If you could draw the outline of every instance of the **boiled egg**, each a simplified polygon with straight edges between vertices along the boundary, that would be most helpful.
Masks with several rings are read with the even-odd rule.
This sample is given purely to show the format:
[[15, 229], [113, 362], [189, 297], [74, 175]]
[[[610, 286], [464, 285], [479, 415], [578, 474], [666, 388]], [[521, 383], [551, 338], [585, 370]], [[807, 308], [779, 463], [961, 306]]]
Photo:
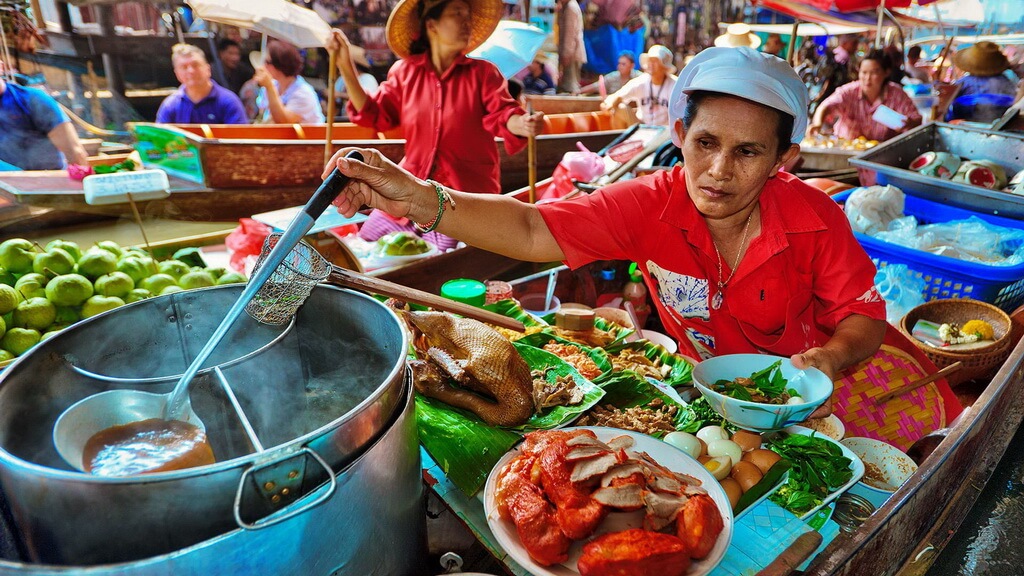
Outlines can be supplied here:
[[743, 491], [738, 482], [736, 482], [732, 477], [727, 477], [719, 481], [726, 494], [730, 502], [731, 507], [735, 509], [742, 495]]
[[701, 439], [706, 443], [710, 445], [711, 442], [715, 440], [724, 440], [730, 438], [726, 430], [720, 426], [714, 425], [706, 426], [698, 431], [696, 434], [697, 438]]
[[756, 465], [749, 462], [739, 461], [732, 468], [730, 475], [740, 486], [744, 492], [749, 490], [760, 481], [763, 475]]
[[688, 454], [693, 458], [697, 458], [701, 455], [702, 447], [699, 439], [693, 435], [686, 432], [675, 431], [666, 435], [663, 440], [667, 443], [679, 449]]
[[742, 457], [742, 450], [738, 444], [730, 440], [721, 439], [708, 442], [708, 455], [712, 457], [729, 456], [733, 462], [739, 462]]
[[773, 451], [765, 449], [756, 449], [742, 455], [742, 460], [752, 463], [760, 470], [762, 474], [766, 474], [771, 467], [781, 459], [780, 455]]
[[722, 480], [728, 476], [732, 468], [732, 459], [728, 456], [720, 456], [716, 457], [711, 457], [708, 461], [704, 463], [704, 467], [714, 476], [716, 480]]
[[760, 448], [762, 443], [761, 435], [757, 433], [744, 430], [739, 430], [732, 435], [732, 441], [739, 445], [743, 452], [748, 452]]

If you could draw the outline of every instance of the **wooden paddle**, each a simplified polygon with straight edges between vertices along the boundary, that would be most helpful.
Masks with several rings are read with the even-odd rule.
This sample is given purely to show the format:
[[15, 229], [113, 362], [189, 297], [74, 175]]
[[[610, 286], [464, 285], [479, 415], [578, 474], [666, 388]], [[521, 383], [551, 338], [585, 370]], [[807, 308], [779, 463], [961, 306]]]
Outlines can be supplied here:
[[328, 94], [325, 141], [324, 164], [326, 165], [330, 159], [333, 153], [332, 141], [335, 111], [335, 86], [337, 70], [335, 52], [331, 51], [329, 55]]
[[[536, 184], [537, 178], [536, 174], [537, 168], [536, 145], [536, 136], [532, 135], [528, 137], [528, 174], [529, 194], [528, 198], [530, 204], [535, 203], [536, 197]], [[527, 114], [532, 116], [533, 112], [532, 101], [527, 100]]]
[[962, 367], [962, 363], [958, 361], [942, 369], [931, 375], [922, 377], [907, 384], [892, 389], [876, 398], [877, 404], [882, 404], [895, 397], [929, 384], [947, 376], [957, 371]]

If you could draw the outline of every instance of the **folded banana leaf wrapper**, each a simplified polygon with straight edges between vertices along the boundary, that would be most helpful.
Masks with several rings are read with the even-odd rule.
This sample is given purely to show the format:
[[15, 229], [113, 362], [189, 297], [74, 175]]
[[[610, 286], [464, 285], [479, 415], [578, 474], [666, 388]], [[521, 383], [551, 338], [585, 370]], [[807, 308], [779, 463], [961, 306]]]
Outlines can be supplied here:
[[568, 424], [588, 409], [598, 403], [605, 394], [604, 390], [584, 378], [571, 366], [553, 354], [528, 345], [512, 343], [532, 370], [546, 370], [546, 377], [550, 382], [561, 376], [569, 375], [584, 393], [584, 399], [577, 405], [550, 407], [533, 416], [523, 425], [514, 429], [503, 429], [487, 425], [475, 414], [417, 394], [416, 401], [416, 415], [421, 443], [445, 472], [449, 479], [467, 495], [473, 495], [481, 488], [493, 466], [519, 439], [522, 433], [534, 430], [556, 428]]
[[594, 384], [599, 383], [612, 374], [613, 366], [606, 352], [600, 348], [589, 347], [585, 345], [562, 338], [554, 334], [543, 332], [540, 332], [528, 335], [516, 341], [517, 344], [523, 344], [542, 349], [547, 344], [554, 342], [579, 349], [591, 359], [602, 372], [601, 376], [593, 379]]
[[663, 372], [662, 382], [670, 387], [692, 386], [692, 377], [693, 365], [684, 357], [671, 353], [665, 348], [647, 340], [640, 340], [607, 347], [605, 350], [614, 363], [614, 357], [624, 350], [633, 350], [641, 353]]

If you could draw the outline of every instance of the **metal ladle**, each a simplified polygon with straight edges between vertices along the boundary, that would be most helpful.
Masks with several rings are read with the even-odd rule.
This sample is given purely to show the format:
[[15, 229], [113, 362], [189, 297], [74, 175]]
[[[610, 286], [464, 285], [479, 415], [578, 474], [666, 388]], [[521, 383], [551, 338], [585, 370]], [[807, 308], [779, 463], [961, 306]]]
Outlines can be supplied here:
[[[255, 295], [271, 277], [279, 265], [312, 227], [316, 220], [349, 182], [349, 178], [335, 169], [316, 191], [304, 207], [292, 220], [272, 250], [264, 259], [265, 265], [254, 272], [242, 293], [230, 309], [211, 337], [193, 360], [170, 393], [157, 394], [135, 390], [113, 390], [86, 397], [65, 410], [56, 421], [53, 433], [54, 444], [61, 456], [73, 467], [83, 470], [82, 451], [86, 442], [96, 433], [109, 427], [155, 418], [188, 422], [205, 431], [205, 426], [192, 409], [189, 400], [188, 385]], [[363, 161], [363, 156], [357, 152], [350, 152], [348, 158]]]

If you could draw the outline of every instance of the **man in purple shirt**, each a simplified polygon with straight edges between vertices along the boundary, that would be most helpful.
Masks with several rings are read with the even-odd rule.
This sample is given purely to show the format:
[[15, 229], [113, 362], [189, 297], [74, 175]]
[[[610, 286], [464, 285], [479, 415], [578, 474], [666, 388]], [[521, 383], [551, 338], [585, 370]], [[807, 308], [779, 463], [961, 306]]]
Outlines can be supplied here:
[[211, 79], [211, 69], [204, 54], [199, 48], [186, 44], [176, 44], [172, 50], [172, 60], [174, 72], [181, 85], [179, 89], [164, 100], [157, 113], [156, 122], [161, 123], [243, 124], [249, 123], [240, 98], [229, 90], [220, 86]]

